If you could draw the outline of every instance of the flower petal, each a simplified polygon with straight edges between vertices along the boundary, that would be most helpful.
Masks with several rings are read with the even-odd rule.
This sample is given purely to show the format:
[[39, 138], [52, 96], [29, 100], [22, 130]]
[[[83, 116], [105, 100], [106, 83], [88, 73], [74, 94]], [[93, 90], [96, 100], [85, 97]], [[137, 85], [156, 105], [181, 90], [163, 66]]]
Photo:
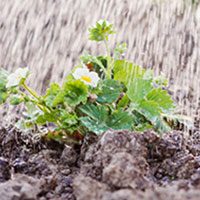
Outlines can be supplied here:
[[10, 74], [7, 79], [7, 83], [6, 86], [7, 88], [19, 85], [21, 80], [24, 79], [26, 79], [29, 73], [29, 71], [28, 67], [24, 68], [18, 68], [15, 72]]
[[6, 85], [6, 89], [7, 88], [18, 85], [20, 81], [20, 79], [17, 79], [15, 74], [13, 73], [14, 74], [10, 74], [8, 77], [7, 81], [8, 81]]
[[[95, 72], [90, 72], [88, 68], [77, 68], [73, 74], [71, 75], [73, 75], [75, 79], [79, 79], [85, 83], [86, 85], [90, 85], [91, 86], [96, 87], [99, 80], [100, 79], [97, 73]], [[91, 82], [89, 82], [83, 79], [82, 77], [89, 77], [91, 80]]]
[[91, 85], [94, 87], [96, 87], [100, 78], [99, 77], [97, 73], [95, 72], [90, 72], [89, 76], [91, 79], [92, 80]]
[[72, 75], [73, 75], [75, 79], [81, 79], [82, 76], [87, 76], [89, 72], [89, 69], [85, 68], [77, 68]]

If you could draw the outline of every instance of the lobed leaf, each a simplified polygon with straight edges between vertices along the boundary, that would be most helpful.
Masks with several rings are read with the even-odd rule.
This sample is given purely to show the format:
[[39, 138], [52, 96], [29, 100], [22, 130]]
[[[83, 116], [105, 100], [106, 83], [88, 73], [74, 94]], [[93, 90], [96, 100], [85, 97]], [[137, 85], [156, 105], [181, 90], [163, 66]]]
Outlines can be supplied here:
[[65, 95], [61, 94], [62, 98], [64, 95], [64, 101], [70, 105], [77, 105], [81, 102], [85, 103], [87, 101], [88, 91], [88, 86], [84, 84], [81, 80], [69, 80], [71, 81], [64, 82], [63, 86], [64, 94]]
[[97, 105], [99, 106], [92, 104], [85, 104], [87, 105], [82, 105], [77, 108], [82, 111], [85, 114], [95, 120], [99, 122], [105, 122], [108, 116], [108, 108], [106, 106], [102, 105]]
[[147, 80], [140, 78], [135, 78], [130, 84], [128, 87], [128, 89], [127, 94], [129, 98], [132, 102], [133, 103], [137, 104], [138, 103], [153, 89], [153, 86], [151, 84], [151, 80]]
[[133, 115], [128, 113], [129, 112], [122, 110], [124, 109], [119, 109], [112, 113], [108, 120], [107, 119], [106, 123], [108, 127], [113, 129], [115, 130], [126, 129], [131, 130], [131, 129], [133, 126], [135, 120]]
[[12, 105], [16, 105], [20, 104], [23, 100], [20, 96], [16, 95], [12, 96], [10, 98], [10, 104]]
[[160, 108], [163, 113], [170, 113], [175, 107], [173, 100], [172, 100], [170, 95], [168, 95], [166, 90], [162, 90], [161, 88], [156, 88], [158, 89], [155, 88], [146, 95], [146, 99], [149, 101], [153, 101], [157, 103], [158, 104]]
[[110, 104], [116, 101], [119, 97], [121, 92], [122, 92], [122, 88], [118, 81], [111, 79], [107, 79], [102, 82], [102, 86], [100, 94], [98, 94], [97, 102], [98, 101], [100, 103], [110, 103]]
[[146, 71], [142, 68], [138, 66], [128, 62], [124, 60], [117, 60], [114, 62], [113, 69], [114, 75], [114, 79], [124, 83], [126, 86], [136, 78], [142, 78], [144, 75]]
[[160, 111], [161, 111], [159, 106], [156, 102], [152, 101], [148, 101], [144, 100], [142, 101], [137, 105], [136, 110], [143, 115], [155, 125], [156, 119], [157, 121], [160, 116]]
[[56, 123], [57, 121], [57, 115], [56, 117], [55, 113], [45, 113], [43, 114], [38, 116], [37, 120], [36, 118], [36, 123], [39, 125], [43, 125], [47, 123]]
[[157, 132], [161, 134], [169, 132], [172, 130], [170, 126], [168, 126], [170, 125], [165, 122], [167, 121], [165, 121], [161, 118], [159, 118], [156, 122], [154, 129], [156, 129], [156, 131], [159, 131]]
[[[55, 83], [53, 83], [51, 84], [49, 90], [48, 88], [46, 94], [43, 98], [45, 101], [47, 106], [52, 107], [57, 106], [55, 105], [59, 105], [57, 104], [63, 100], [63, 99], [58, 98], [60, 99], [58, 99], [57, 95], [61, 92], [61, 89], [59, 85]], [[57, 99], [55, 98], [57, 97]], [[56, 102], [55, 100], [56, 99]]]
[[72, 125], [74, 125], [78, 123], [78, 119], [76, 115], [68, 114], [70, 113], [63, 112], [61, 118], [63, 127], [68, 127]]
[[78, 118], [81, 120], [82, 125], [88, 128], [88, 130], [96, 134], [96, 135], [100, 135], [104, 132], [110, 128], [108, 127], [107, 127], [105, 123], [100, 123], [91, 119], [88, 117], [82, 117]]

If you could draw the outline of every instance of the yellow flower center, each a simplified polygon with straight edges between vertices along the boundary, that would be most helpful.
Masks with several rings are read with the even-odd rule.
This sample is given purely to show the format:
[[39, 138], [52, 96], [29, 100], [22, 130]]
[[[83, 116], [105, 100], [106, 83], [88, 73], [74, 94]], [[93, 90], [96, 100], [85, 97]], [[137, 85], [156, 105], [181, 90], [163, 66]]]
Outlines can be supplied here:
[[91, 82], [92, 81], [90, 77], [88, 76], [81, 76], [81, 79], [87, 82]]
[[19, 76], [18, 75], [17, 79], [21, 79], [23, 77]]

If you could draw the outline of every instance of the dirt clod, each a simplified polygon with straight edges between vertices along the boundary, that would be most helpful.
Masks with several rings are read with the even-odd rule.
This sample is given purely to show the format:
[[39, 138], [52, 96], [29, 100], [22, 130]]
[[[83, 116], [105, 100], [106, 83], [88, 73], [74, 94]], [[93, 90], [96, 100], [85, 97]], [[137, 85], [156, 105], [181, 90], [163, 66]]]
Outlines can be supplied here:
[[[144, 199], [161, 200], [170, 199], [177, 200], [181, 199], [188, 200], [190, 199], [195, 200], [200, 198], [198, 191], [200, 187], [200, 152], [198, 149], [199, 141], [197, 135], [186, 137], [183, 132], [174, 131], [163, 135], [159, 135], [150, 130], [143, 133], [127, 131], [117, 131], [109, 130], [100, 137], [89, 134], [84, 140], [82, 145], [78, 145], [66, 146], [62, 144], [51, 141], [46, 141], [41, 139], [34, 143], [32, 133], [24, 134], [11, 127], [8, 129], [1, 129], [0, 134], [0, 181], [1, 179], [0, 189], [6, 198], [26, 198], [44, 200], [48, 199], [75, 200], [111, 200], [120, 199], [125, 200]], [[4, 191], [6, 183], [10, 185], [9, 190], [11, 196], [7, 197]], [[32, 194], [27, 191], [35, 191]]]

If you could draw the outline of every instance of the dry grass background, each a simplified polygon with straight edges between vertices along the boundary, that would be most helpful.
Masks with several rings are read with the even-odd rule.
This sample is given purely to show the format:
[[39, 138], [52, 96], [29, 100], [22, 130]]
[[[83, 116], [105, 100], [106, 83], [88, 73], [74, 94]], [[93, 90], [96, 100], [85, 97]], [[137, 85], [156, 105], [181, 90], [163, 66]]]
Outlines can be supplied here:
[[79, 62], [78, 58], [85, 49], [90, 53], [104, 53], [104, 47], [100, 44], [93, 42], [87, 40], [87, 28], [101, 18], [115, 24], [116, 35], [111, 37], [111, 46], [113, 47], [116, 41], [128, 43], [127, 59], [146, 68], [152, 68], [157, 75], [163, 72], [170, 81], [170, 88], [179, 104], [188, 115], [199, 119], [200, 111], [199, 105], [200, 91], [200, 6], [195, 8], [189, 3], [185, 3], [181, 0], [169, 0], [158, 2], [147, 0], [44, 0], [0, 0], [0, 67], [12, 71], [19, 67], [29, 66], [32, 73], [29, 82], [37, 92], [43, 93], [49, 82], [55, 82], [62, 83], [66, 75], [74, 65]]

